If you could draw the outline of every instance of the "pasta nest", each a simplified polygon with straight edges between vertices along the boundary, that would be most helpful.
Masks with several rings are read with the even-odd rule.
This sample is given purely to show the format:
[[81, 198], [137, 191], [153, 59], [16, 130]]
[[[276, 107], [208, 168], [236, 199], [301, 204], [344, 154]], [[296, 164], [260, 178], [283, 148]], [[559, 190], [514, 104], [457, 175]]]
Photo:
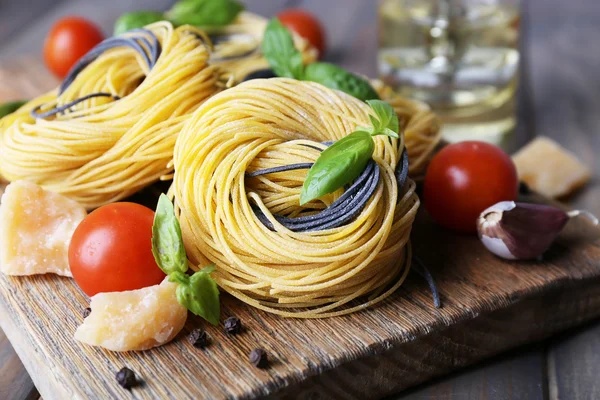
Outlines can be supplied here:
[[400, 188], [396, 174], [404, 149], [403, 138], [376, 137], [373, 157], [379, 172], [375, 189], [365, 206], [352, 221], [334, 228], [303, 231], [294, 231], [281, 224], [278, 218], [300, 218], [314, 215], [326, 209], [343, 196], [344, 188], [300, 207], [298, 198], [308, 169], [252, 176], [253, 171], [299, 163], [313, 163], [329, 142], [337, 140], [354, 131], [356, 127], [369, 125], [369, 106], [344, 93], [326, 88], [320, 84], [281, 78], [249, 81], [215, 95], [196, 110], [177, 138], [174, 155], [175, 174], [171, 191], [175, 198], [187, 254], [195, 269], [211, 263], [216, 264], [215, 279], [222, 289], [252, 306], [284, 316], [307, 318], [334, 316], [359, 310], [383, 300], [401, 285], [409, 270], [411, 255], [409, 240], [411, 228], [419, 205], [414, 182], [408, 178]]
[[[206, 99], [219, 91], [217, 67], [209, 65], [210, 49], [204, 33], [190, 26], [175, 28], [168, 22], [159, 22], [146, 27], [146, 31], [125, 34], [124, 38], [135, 36], [142, 53], [126, 46], [111, 48], [103, 52], [77, 74], [69, 86], [66, 80], [60, 88], [31, 101], [12, 114], [0, 120], [0, 175], [8, 181], [25, 180], [37, 183], [45, 189], [68, 196], [89, 209], [127, 197], [172, 171], [170, 164], [177, 135], [188, 118]], [[153, 66], [148, 65], [153, 40], [157, 40], [159, 54]], [[32, 112], [65, 109], [47, 117], [33, 118]], [[104, 94], [69, 106], [73, 102], [98, 94]], [[109, 38], [113, 41], [122, 38]]]

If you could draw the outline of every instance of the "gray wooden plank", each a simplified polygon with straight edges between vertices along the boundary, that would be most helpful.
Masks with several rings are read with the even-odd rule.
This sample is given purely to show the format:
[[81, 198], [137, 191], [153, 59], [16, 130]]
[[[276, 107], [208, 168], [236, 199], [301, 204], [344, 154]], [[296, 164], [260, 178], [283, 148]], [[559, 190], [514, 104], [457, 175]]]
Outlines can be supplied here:
[[30, 23], [46, 13], [52, 8], [64, 0], [29, 0], [25, 3], [20, 1], [0, 0], [0, 47], [5, 43], [9, 42], [21, 30]]
[[247, 10], [258, 14], [267, 17], [271, 17], [286, 8], [299, 6], [302, 1], [300, 0], [246, 0], [242, 2], [245, 4]]
[[[564, 142], [566, 146], [581, 154], [585, 162], [591, 162], [598, 171], [598, 162], [593, 158], [598, 152], [600, 137], [595, 129], [598, 125], [598, 98], [592, 94], [598, 93], [598, 83], [590, 66], [597, 62], [595, 43], [589, 39], [597, 36], [597, 32], [592, 31], [591, 22], [598, 20], [598, 4], [590, 0], [579, 0], [563, 4], [559, 1], [534, 0], [529, 2], [538, 13], [533, 22], [534, 46], [529, 47], [533, 57], [527, 60], [530, 64], [526, 69], [534, 79], [532, 90], [535, 101], [534, 120], [537, 134], [546, 134]], [[512, 361], [502, 360], [436, 383], [430, 388], [421, 388], [405, 395], [414, 397], [422, 390], [430, 396], [413, 398], [480, 398], [482, 385], [474, 382], [507, 382], [509, 376], [538, 376], [538, 372], [530, 371], [530, 362], [539, 358], [538, 353], [534, 356], [518, 357]], [[376, 49], [374, 27], [366, 24], [358, 29], [351, 23], [356, 21], [348, 18], [345, 9], [328, 15], [320, 11], [319, 16], [323, 21], [345, 20], [350, 28], [345, 32], [332, 24], [327, 24], [328, 31], [333, 29], [330, 39], [330, 58], [357, 72], [373, 74], [375, 70], [373, 53]], [[554, 345], [549, 355], [549, 374], [551, 382], [555, 382], [555, 398], [565, 398], [566, 384], [575, 385], [568, 372], [586, 363], [582, 361], [581, 352], [586, 349], [599, 355], [598, 348], [589, 348], [589, 339], [597, 341], [600, 330], [596, 327], [577, 333], [561, 344]], [[573, 199], [575, 203], [591, 208], [600, 206], [594, 199], [600, 198], [596, 183], [589, 192], [583, 192]], [[257, 1], [254, 9], [262, 7], [261, 12], [268, 15], [279, 11], [267, 1]], [[12, 46], [0, 53], [0, 57], [10, 57], [11, 51], [32, 49], [31, 45], [18, 46], [13, 42]], [[319, 1], [306, 1], [299, 5], [312, 10], [319, 10]], [[442, 389], [432, 392], [433, 388], [444, 383], [453, 389], [447, 392]], [[109, 32], [112, 25], [112, 19], [107, 19], [103, 27]], [[498, 391], [501, 386], [490, 385], [488, 394]], [[583, 373], [585, 380], [578, 387], [588, 385], [591, 378]], [[37, 30], [36, 38], [43, 37], [50, 25], [40, 35], [41, 29]], [[31, 41], [34, 35], [30, 29], [24, 33]], [[587, 372], [594, 374], [598, 359]], [[585, 15], [572, 13], [574, 9], [585, 10]], [[358, 31], [355, 39], [345, 33]], [[331, 0], [331, 3], [347, 3], [343, 0]], [[448, 393], [450, 397], [439, 397], [438, 393]], [[253, 1], [247, 1], [249, 9], [253, 9]], [[568, 377], [567, 382], [558, 381], [564, 376]], [[488, 370], [487, 374], [476, 375], [480, 371]], [[364, 14], [357, 12], [357, 19]], [[375, 3], [367, 0], [361, 3]], [[103, 8], [109, 8], [104, 1]]]
[[549, 397], [553, 400], [585, 400], [600, 399], [600, 383], [598, 369], [600, 362], [600, 321], [590, 326], [559, 337], [550, 347], [548, 355], [548, 367]]
[[[535, 103], [535, 120], [536, 134], [550, 136], [577, 154], [581, 161], [595, 170], [594, 182], [568, 200], [576, 207], [586, 208], [599, 215], [600, 211], [600, 163], [598, 157], [600, 150], [600, 135], [597, 130], [600, 123], [600, 83], [597, 66], [600, 62], [597, 42], [589, 39], [599, 35], [600, 3], [591, 1], [575, 0], [567, 3], [559, 0], [531, 1], [531, 44], [531, 76], [532, 90]], [[597, 370], [600, 363], [600, 322], [592, 326], [577, 330], [568, 335], [559, 337], [550, 344], [547, 356], [547, 365], [550, 399], [568, 399], [583, 400], [600, 398], [600, 382]]]
[[543, 368], [545, 364], [542, 346], [538, 345], [531, 348], [518, 349], [500, 357], [468, 369], [464, 371], [427, 384], [390, 398], [387, 400], [454, 400], [475, 399], [498, 400], [544, 400], [544, 383]]
[[303, 0], [300, 7], [311, 11], [316, 14], [322, 23], [326, 31], [327, 50], [324, 60], [343, 66], [351, 71], [373, 77], [377, 75], [376, 61], [377, 47], [377, 2], [368, 0], [328, 0], [325, 8], [323, 0]]
[[[57, 19], [70, 15], [76, 15], [86, 17], [98, 24], [107, 35], [111, 33], [115, 19], [122, 14], [128, 11], [143, 9], [160, 10], [166, 9], [172, 4], [174, 0], [104, 0], [100, 1], [84, 0], [67, 0], [59, 3], [41, 17], [32, 22], [26, 23], [24, 29], [14, 38], [0, 47], [0, 60], [5, 60], [24, 55], [41, 55], [44, 37]], [[25, 9], [29, 8], [26, 2], [21, 2], [21, 6]]]
[[[421, 386], [390, 398], [400, 400], [454, 400], [477, 399], [498, 400], [512, 399], [516, 400], [525, 399], [546, 399], [547, 395], [545, 345], [541, 344], [529, 349], [518, 349], [484, 363], [444, 378]], [[535, 136], [535, 126], [534, 113], [536, 105], [534, 100], [532, 84], [530, 78], [534, 73], [531, 68], [531, 49], [536, 46], [530, 35], [531, 27], [529, 4], [542, 4], [544, 0], [531, 0], [524, 3], [521, 18], [522, 23], [521, 34], [521, 59], [520, 82], [518, 104], [518, 124], [511, 146], [514, 150]]]
[[37, 391], [30, 377], [9, 342], [4, 333], [0, 329], [0, 399], [13, 399], [17, 400], [35, 398]]
[[[0, 59], [10, 59], [20, 54], [32, 54], [41, 55], [41, 48], [45, 34], [56, 19], [68, 15], [82, 15], [98, 23], [107, 34], [111, 31], [114, 18], [126, 11], [142, 8], [162, 10], [168, 8], [172, 0], [114, 1], [93, 2], [89, 1], [70, 1], [66, 4], [52, 0], [35, 0], [36, 2], [25, 3], [12, 2], [8, 4], [0, 3], [0, 38], [12, 36], [10, 46], [1, 46], [4, 41], [0, 40]], [[3, 332], [0, 329], [0, 399], [27, 399], [40, 397], [31, 379]], [[273, 15], [290, 4], [289, 0], [255, 0], [247, 2], [248, 10], [265, 15]], [[14, 33], [20, 29], [21, 31], [15, 38]], [[49, 11], [50, 6], [56, 7]], [[45, 13], [43, 17], [37, 18]]]
[[531, 15], [530, 6], [533, 2], [542, 0], [532, 0], [521, 3], [520, 36], [519, 46], [520, 54], [519, 83], [517, 93], [517, 124], [512, 136], [506, 142], [506, 150], [512, 153], [531, 140], [535, 135], [535, 104], [531, 79], [532, 72], [531, 67], [531, 48], [536, 45], [531, 40], [532, 36], [530, 32], [533, 28], [531, 24]]
[[535, 134], [551, 137], [576, 154], [583, 163], [595, 170], [594, 181], [568, 201], [574, 206], [588, 209], [600, 215], [600, 163], [598, 157], [600, 150], [600, 82], [598, 70], [600, 63], [600, 48], [597, 41], [592, 39], [600, 36], [600, 2], [589, 0], [575, 0], [567, 2], [559, 0], [537, 0], [526, 2], [530, 12], [529, 64], [534, 108]]

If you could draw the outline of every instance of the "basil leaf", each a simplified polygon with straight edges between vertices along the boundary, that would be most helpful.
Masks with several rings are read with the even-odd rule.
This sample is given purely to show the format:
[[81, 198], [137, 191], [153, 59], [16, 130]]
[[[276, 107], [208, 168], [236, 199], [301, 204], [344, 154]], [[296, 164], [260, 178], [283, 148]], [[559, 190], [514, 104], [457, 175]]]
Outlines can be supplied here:
[[187, 261], [180, 225], [175, 215], [173, 205], [165, 194], [161, 194], [158, 203], [154, 218], [154, 222], [152, 228], [152, 252], [159, 267], [168, 275], [175, 272], [185, 273], [188, 268]]
[[298, 79], [302, 78], [303, 72], [302, 54], [295, 48], [292, 35], [287, 28], [282, 25], [278, 19], [274, 18], [269, 21], [265, 30], [261, 46], [263, 55], [267, 60], [271, 68], [277, 76]]
[[170, 273], [169, 276], [169, 281], [174, 283], [183, 284], [185, 285], [189, 283], [189, 276], [184, 273], [177, 271]]
[[372, 137], [368, 132], [360, 131], [356, 131], [338, 141], [322, 152], [320, 156], [310, 170], [304, 183], [300, 197], [300, 205], [334, 191], [357, 178], [366, 166], [374, 151], [375, 146]]
[[238, 15], [244, 8], [242, 4], [235, 0], [179, 0], [166, 14], [168, 19], [176, 25], [185, 25], [187, 24], [197, 26], [224, 26], [229, 24], [235, 20]]
[[351, 95], [363, 101], [374, 99], [379, 99], [378, 95], [367, 80], [348, 71], [342, 68], [332, 64], [320, 62], [316, 62], [306, 66], [302, 79], [319, 83], [329, 88], [339, 90]]
[[16, 102], [11, 102], [5, 103], [0, 105], [0, 118], [2, 118], [16, 111], [25, 104], [28, 102], [26, 101], [14, 101]]
[[378, 131], [381, 129], [381, 122], [375, 116], [371, 115], [369, 115], [369, 118], [372, 124], [372, 130], [370, 127], [369, 129], [373, 131], [373, 132]]
[[215, 282], [209, 275], [215, 269], [212, 265], [195, 273], [187, 279], [187, 283], [180, 283], [177, 289], [177, 298], [179, 303], [195, 314], [203, 318], [214, 325], [218, 325], [220, 313], [219, 291]]
[[375, 114], [376, 118], [370, 115], [370, 119], [373, 124], [374, 130], [371, 134], [374, 136], [379, 135], [385, 135], [398, 138], [399, 124], [397, 115], [391, 105], [385, 101], [377, 100], [368, 100], [367, 104], [371, 107]]
[[161, 13], [152, 11], [139, 11], [133, 12], [126, 13], [120, 16], [116, 21], [114, 27], [114, 37], [122, 34], [133, 29], [141, 28], [152, 23], [160, 21], [165, 20], [165, 16]]

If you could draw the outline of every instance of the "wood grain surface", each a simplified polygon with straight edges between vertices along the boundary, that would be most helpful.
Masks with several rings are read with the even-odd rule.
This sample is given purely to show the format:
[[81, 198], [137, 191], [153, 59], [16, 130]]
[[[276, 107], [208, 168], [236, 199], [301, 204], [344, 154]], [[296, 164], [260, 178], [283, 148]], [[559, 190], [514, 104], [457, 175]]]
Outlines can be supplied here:
[[[597, 119], [600, 114], [600, 95], [596, 87], [598, 82], [597, 53], [593, 39], [600, 31], [600, 3], [594, 0], [576, 0], [568, 2], [557, 0], [528, 0], [523, 2], [522, 33], [521, 95], [519, 109], [518, 146], [536, 135], [548, 135], [574, 151], [584, 150], [584, 162], [596, 170], [595, 178], [587, 188], [566, 200], [600, 214], [600, 163], [595, 155], [600, 151]], [[517, 349], [504, 356], [393, 397], [397, 399], [423, 400], [508, 399], [594, 399], [600, 397], [600, 384], [594, 366], [600, 362], [600, 322], [581, 329], [573, 330], [536, 346]], [[51, 23], [59, 16], [77, 13], [99, 22], [106, 32], [110, 32], [115, 7], [167, 8], [170, 0], [140, 0], [136, 1], [108, 0], [97, 2], [86, 0], [33, 0], [29, 2], [0, 1], [0, 60], [13, 60], [16, 55], [38, 53], [42, 40]], [[316, 11], [327, 24], [330, 47], [327, 59], [362, 73], [375, 74], [376, 29], [375, 2], [371, 0], [290, 0], [245, 0], [251, 10], [270, 15], [286, 6], [299, 6]], [[0, 330], [0, 399], [26, 399], [34, 388]], [[0, 94], [5, 84], [14, 86], [12, 80], [0, 74]], [[31, 78], [48, 75], [41, 67]], [[13, 91], [10, 98], [23, 97]], [[40, 90], [48, 84], [42, 78]], [[24, 381], [28, 381], [27, 390], [22, 390]]]
[[[575, 207], [588, 209], [600, 215], [600, 108], [600, 81], [597, 68], [600, 63], [600, 54], [597, 41], [589, 41], [589, 37], [597, 37], [600, 33], [600, 1], [577, 0], [566, 2], [558, 0], [526, 2], [529, 18], [529, 58], [532, 72], [530, 82], [534, 113], [530, 116], [536, 133], [550, 136], [578, 155], [583, 162], [595, 171], [593, 180], [586, 188], [566, 200]], [[575, 330], [554, 339], [546, 347], [546, 372], [548, 379], [548, 398], [553, 399], [565, 399], [582, 400], [600, 399], [600, 381], [597, 367], [600, 363], [600, 323], [596, 322], [582, 330]]]
[[[426, 283], [413, 274], [397, 292], [380, 306], [348, 316], [318, 320], [283, 319], [251, 308], [228, 296], [223, 297], [222, 318], [234, 315], [242, 319], [245, 329], [241, 335], [230, 336], [222, 332], [222, 327], [207, 326], [197, 318], [190, 318], [184, 330], [172, 343], [147, 352], [114, 353], [80, 344], [72, 339], [73, 332], [83, 319], [82, 312], [89, 302], [71, 279], [54, 276], [0, 277], [0, 323], [31, 375], [41, 395], [46, 399], [85, 398], [120, 398], [126, 394], [114, 381], [114, 373], [125, 365], [132, 368], [145, 382], [131, 392], [132, 398], [254, 398], [264, 396], [276, 398], [374, 398], [389, 394], [518, 345], [541, 339], [600, 315], [600, 231], [573, 219], [542, 262], [503, 262], [486, 251], [476, 237], [455, 235], [441, 229], [424, 215], [419, 216], [414, 233], [415, 253], [431, 268], [439, 286], [444, 307], [434, 309]], [[206, 328], [212, 343], [206, 350], [197, 350], [185, 340], [185, 335], [196, 326]], [[248, 354], [254, 347], [264, 347], [273, 362], [268, 370], [255, 369], [248, 361]]]

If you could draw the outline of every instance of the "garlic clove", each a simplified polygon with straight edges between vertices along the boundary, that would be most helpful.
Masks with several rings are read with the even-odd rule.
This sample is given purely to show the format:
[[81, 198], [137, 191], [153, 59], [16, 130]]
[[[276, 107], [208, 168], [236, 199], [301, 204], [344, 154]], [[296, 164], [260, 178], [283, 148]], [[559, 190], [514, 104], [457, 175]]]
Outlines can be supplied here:
[[558, 208], [545, 205], [521, 203], [516, 203], [512, 201], [503, 201], [483, 211], [478, 219], [477, 227], [480, 239], [487, 249], [499, 257], [511, 260], [524, 260], [537, 258], [548, 249], [558, 234], [564, 227], [570, 218], [579, 215], [583, 215], [589, 218], [593, 223], [598, 224], [597, 219], [587, 212], [581, 211], [573, 211], [568, 213]]

